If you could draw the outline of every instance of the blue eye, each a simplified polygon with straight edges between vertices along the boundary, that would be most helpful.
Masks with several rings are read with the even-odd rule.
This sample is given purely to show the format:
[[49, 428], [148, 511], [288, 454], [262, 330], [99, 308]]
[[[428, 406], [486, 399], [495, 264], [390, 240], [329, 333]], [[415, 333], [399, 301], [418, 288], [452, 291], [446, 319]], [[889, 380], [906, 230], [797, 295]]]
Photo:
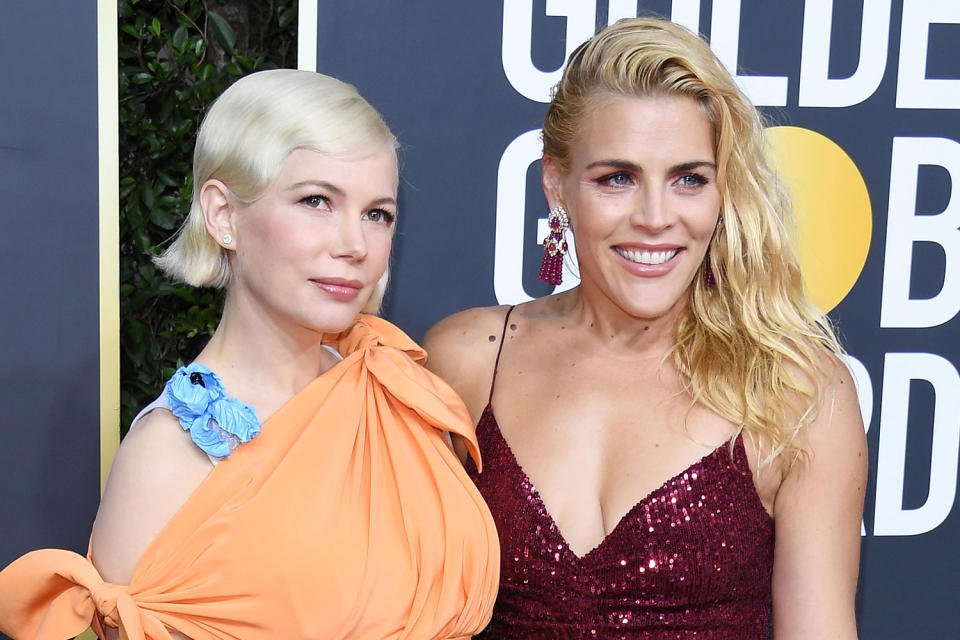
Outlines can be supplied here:
[[629, 174], [623, 172], [619, 172], [604, 177], [600, 179], [600, 182], [608, 185], [620, 187], [630, 185], [632, 180]]
[[700, 174], [690, 173], [691, 174], [686, 174], [680, 177], [678, 181], [682, 187], [694, 187], [707, 184], [708, 180]]

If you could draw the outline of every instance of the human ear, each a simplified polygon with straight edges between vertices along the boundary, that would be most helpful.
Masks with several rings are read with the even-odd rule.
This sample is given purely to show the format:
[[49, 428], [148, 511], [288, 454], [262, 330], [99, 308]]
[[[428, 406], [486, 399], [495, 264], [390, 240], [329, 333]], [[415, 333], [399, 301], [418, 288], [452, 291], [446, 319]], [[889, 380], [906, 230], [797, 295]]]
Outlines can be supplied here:
[[544, 154], [541, 160], [542, 170], [541, 180], [545, 196], [550, 209], [564, 205], [564, 201], [562, 185], [562, 171], [556, 159], [551, 156]]
[[233, 219], [235, 209], [229, 188], [221, 181], [214, 179], [209, 179], [202, 185], [200, 192], [200, 205], [204, 220], [206, 230], [216, 243], [225, 249], [231, 250], [235, 249], [235, 231]]

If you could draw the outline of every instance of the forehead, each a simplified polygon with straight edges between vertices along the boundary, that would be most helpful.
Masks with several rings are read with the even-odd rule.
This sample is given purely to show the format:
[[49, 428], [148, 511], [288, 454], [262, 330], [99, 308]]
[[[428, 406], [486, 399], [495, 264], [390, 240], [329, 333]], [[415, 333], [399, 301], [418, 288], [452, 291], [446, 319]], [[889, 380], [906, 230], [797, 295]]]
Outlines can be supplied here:
[[347, 192], [350, 188], [359, 189], [364, 192], [377, 191], [388, 192], [384, 195], [395, 195], [398, 187], [398, 168], [396, 152], [388, 146], [368, 154], [356, 157], [343, 158], [321, 153], [310, 149], [300, 148], [293, 150], [283, 162], [275, 180], [276, 184], [281, 187], [299, 183], [321, 181], [335, 184]]
[[714, 127], [695, 99], [686, 96], [664, 95], [665, 96], [632, 97], [618, 96], [598, 99], [585, 113], [577, 136], [570, 151], [575, 164], [581, 162], [585, 164], [601, 159], [622, 159], [644, 164], [643, 160], [653, 161], [660, 159], [673, 163], [695, 161], [714, 161]]

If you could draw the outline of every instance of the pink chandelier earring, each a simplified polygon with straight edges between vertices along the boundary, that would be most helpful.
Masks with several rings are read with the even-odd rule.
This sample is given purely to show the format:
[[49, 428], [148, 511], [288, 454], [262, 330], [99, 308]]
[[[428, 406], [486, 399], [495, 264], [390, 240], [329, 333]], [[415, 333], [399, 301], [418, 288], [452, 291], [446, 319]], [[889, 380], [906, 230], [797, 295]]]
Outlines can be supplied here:
[[[704, 263], [705, 268], [704, 271], [704, 286], [709, 289], [716, 287], [716, 279], [712, 267], [710, 255], [710, 251], [708, 248]], [[722, 227], [724, 220], [722, 213], [718, 218], [716, 226], [717, 232]]]
[[566, 211], [562, 206], [558, 205], [549, 212], [548, 219], [549, 234], [543, 241], [544, 255], [538, 275], [538, 278], [553, 285], [559, 285], [562, 281], [563, 256], [568, 252], [568, 245], [565, 237], [565, 232], [569, 226], [569, 221]]
[[710, 261], [709, 255], [708, 255], [705, 263], [704, 278], [704, 285], [709, 289], [713, 288], [716, 284], [715, 278]]

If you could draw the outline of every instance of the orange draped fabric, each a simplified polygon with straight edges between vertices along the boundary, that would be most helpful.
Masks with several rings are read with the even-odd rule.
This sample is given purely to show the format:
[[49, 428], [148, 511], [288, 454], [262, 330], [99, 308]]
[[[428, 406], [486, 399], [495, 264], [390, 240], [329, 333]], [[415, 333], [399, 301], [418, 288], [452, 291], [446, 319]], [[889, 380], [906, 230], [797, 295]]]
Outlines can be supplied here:
[[350, 329], [327, 340], [345, 359], [318, 377], [266, 421], [260, 434], [217, 465], [141, 556], [129, 586], [106, 585], [90, 562], [76, 553], [46, 549], [25, 555], [0, 572], [0, 630], [15, 638], [65, 639], [102, 624], [120, 628], [121, 638], [164, 640], [172, 629], [195, 639], [236, 638], [251, 640], [310, 638], [389, 640], [395, 639], [466, 638], [482, 629], [489, 620], [498, 582], [499, 549], [492, 517], [441, 432], [460, 434], [475, 459], [479, 457], [474, 432], [462, 403], [449, 387], [421, 366], [426, 354], [396, 327], [374, 316], [360, 316]]

